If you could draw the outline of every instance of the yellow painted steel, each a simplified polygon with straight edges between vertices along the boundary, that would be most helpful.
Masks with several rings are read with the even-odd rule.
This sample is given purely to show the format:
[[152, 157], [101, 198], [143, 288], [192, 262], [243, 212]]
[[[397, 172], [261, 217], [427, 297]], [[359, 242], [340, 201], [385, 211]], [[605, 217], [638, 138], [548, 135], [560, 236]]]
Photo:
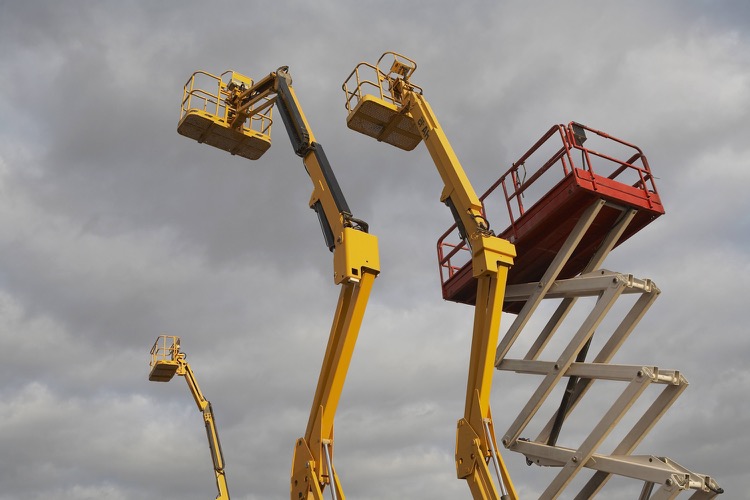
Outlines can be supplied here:
[[[464, 416], [458, 422], [456, 436], [456, 465], [458, 477], [466, 480], [475, 499], [518, 499], [507, 469], [498, 451], [490, 408], [491, 383], [494, 372], [494, 351], [498, 340], [502, 306], [508, 271], [516, 254], [514, 245], [491, 232], [478, 198], [438, 121], [419, 88], [408, 80], [416, 68], [415, 62], [397, 53], [386, 52], [375, 65], [360, 63], [344, 83], [349, 128], [405, 150], [410, 150], [423, 140], [445, 185], [440, 200], [450, 206], [458, 224], [464, 228], [472, 253], [473, 274], [478, 281], [478, 286]], [[488, 465], [490, 459], [494, 460], [499, 474], [500, 492], [493, 482]], [[380, 70], [380, 65], [388, 56], [393, 60], [389, 71]], [[368, 70], [374, 70], [375, 75], [371, 80], [362, 75]], [[348, 87], [354, 79], [354, 89]], [[408, 119], [411, 125], [403, 123]]]
[[[334, 282], [342, 287], [319, 377], [305, 436], [297, 440], [294, 450], [291, 475], [291, 499], [307, 498], [322, 499], [323, 488], [327, 485], [335, 489], [337, 499], [342, 500], [346, 497], [332, 463], [334, 434], [333, 429], [336, 411], [373, 283], [380, 269], [377, 239], [374, 235], [348, 227], [345, 219], [339, 211], [319, 160], [313, 152], [308, 152], [302, 160], [314, 186], [309, 205], [321, 204], [326, 218], [335, 238], [334, 257]], [[309, 142], [314, 143], [314, 137], [297, 101], [295, 92], [290, 88], [291, 94], [310, 135]], [[331, 460], [330, 468], [324, 459], [325, 453], [324, 447], [328, 447]]]
[[172, 379], [175, 374], [185, 378], [198, 409], [202, 412], [214, 468], [216, 485], [218, 490], [217, 500], [229, 500], [229, 496], [224, 468], [225, 466], [217, 429], [211, 404], [204, 396], [199, 387], [193, 371], [186, 360], [186, 354], [180, 351], [180, 337], [160, 334], [151, 350], [151, 371], [149, 375], [149, 381], [166, 382]]
[[[374, 280], [380, 270], [377, 238], [367, 232], [367, 225], [351, 215], [321, 145], [317, 143], [291, 85], [292, 80], [285, 66], [257, 81], [253, 81], [234, 72], [225, 72], [218, 82], [218, 91], [214, 93], [203, 91], [194, 83], [196, 75], [211, 75], [198, 71], [186, 84], [178, 133], [249, 159], [258, 159], [270, 146], [271, 112], [274, 107], [281, 116], [296, 154], [300, 156], [313, 185], [309, 206], [318, 213], [326, 242], [333, 253], [333, 283], [342, 286], [305, 434], [296, 443], [292, 464], [290, 494], [292, 499], [323, 499], [323, 492], [328, 486], [337, 500], [344, 500], [344, 492], [333, 465], [334, 418]], [[199, 130], [193, 130], [189, 117], [207, 113], [209, 123]]]
[[345, 498], [342, 487], [331, 461], [330, 468], [325, 459], [325, 446], [333, 455], [334, 425], [334, 418], [357, 337], [375, 276], [374, 272], [366, 271], [358, 283], [352, 281], [342, 284], [338, 303], [322, 366], [305, 436], [297, 440], [294, 452], [291, 476], [291, 499], [307, 498], [322, 499], [322, 485], [327, 484], [334, 486], [338, 500]]

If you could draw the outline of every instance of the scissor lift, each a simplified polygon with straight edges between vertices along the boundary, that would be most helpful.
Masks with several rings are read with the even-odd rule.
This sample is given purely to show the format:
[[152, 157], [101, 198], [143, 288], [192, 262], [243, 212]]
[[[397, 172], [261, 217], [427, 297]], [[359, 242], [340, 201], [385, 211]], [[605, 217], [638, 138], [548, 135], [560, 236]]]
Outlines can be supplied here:
[[[496, 366], [498, 370], [537, 375], [543, 379], [501, 440], [505, 447], [524, 454], [529, 464], [562, 468], [540, 498], [557, 498], [584, 468], [595, 471], [574, 497], [581, 500], [597, 495], [613, 475], [627, 476], [644, 482], [639, 499], [675, 498], [681, 491], [693, 491], [693, 498], [712, 498], [722, 491], [711, 477], [691, 472], [668, 458], [631, 454], [689, 383], [680, 372], [651, 366], [608, 364], [661, 292], [651, 280], [601, 269], [608, 253], [665, 212], [646, 158], [638, 147], [589, 127], [573, 122], [554, 126], [481, 197], [486, 217], [494, 216], [488, 207], [502, 187], [500, 204], [505, 206], [511, 224], [499, 235], [516, 245], [518, 256], [509, 274], [503, 311], [518, 314], [496, 349]], [[564, 422], [597, 379], [620, 382], [624, 387], [608, 410], [601, 415], [577, 449], [556, 446]], [[473, 305], [476, 295], [476, 282], [471, 275], [471, 262], [460, 266], [455, 263], [466, 251], [466, 241], [455, 241], [457, 230], [454, 224], [437, 242], [444, 299]], [[642, 414], [608, 456], [598, 450], [651, 384], [660, 388]], [[558, 303], [522, 359], [506, 357], [545, 299]], [[628, 294], [637, 296], [605, 341], [601, 329], [596, 333], [603, 346], [591, 363], [585, 361], [594, 334], [619, 300]], [[568, 378], [561, 402], [535, 439], [521, 437], [564, 378]], [[560, 328], [579, 298], [595, 296], [595, 303], [573, 334]], [[543, 360], [543, 354], [557, 332], [568, 341], [551, 359]], [[590, 138], [598, 139], [597, 149], [583, 144]], [[544, 186], [534, 198], [535, 182]]]
[[[598, 495], [614, 475], [642, 480], [639, 500], [671, 499], [688, 490], [694, 499], [708, 499], [724, 492], [710, 476], [691, 472], [666, 457], [631, 454], [688, 385], [682, 373], [652, 366], [611, 364], [613, 357], [661, 292], [652, 281], [600, 268], [611, 251], [665, 212], [646, 158], [638, 147], [575, 122], [554, 126], [479, 199], [481, 206], [471, 215], [484, 234], [490, 234], [489, 221], [505, 217], [510, 224], [498, 236], [514, 244], [517, 254], [508, 272], [502, 305], [503, 312], [518, 314], [496, 349], [495, 366], [498, 370], [535, 375], [543, 379], [501, 439], [504, 447], [525, 455], [527, 463], [560, 469], [539, 498], [558, 498], [567, 488], [580, 487], [575, 499], [582, 500]], [[454, 163], [434, 153], [436, 143], [447, 143], [422, 94], [422, 89], [409, 81], [417, 63], [399, 54], [386, 52], [375, 65], [360, 62], [344, 84], [348, 114], [347, 125], [353, 130], [408, 151], [424, 140], [437, 165]], [[485, 308], [486, 299], [477, 279], [476, 238], [454, 203], [450, 204], [456, 223], [438, 239], [438, 258], [444, 299]], [[625, 384], [612, 403], [597, 419], [589, 411], [584, 419], [594, 425], [576, 448], [557, 445], [563, 424], [597, 380]], [[564, 378], [568, 381], [559, 404], [534, 440], [523, 436]], [[556, 307], [536, 337], [528, 332], [547, 308], [538, 308], [544, 299], [556, 301]], [[576, 303], [585, 305], [593, 299], [593, 305], [576, 328], [569, 329], [565, 318], [581, 319], [570, 312]], [[611, 320], [619, 298], [637, 296], [619, 322]], [[596, 329], [598, 343], [602, 344], [592, 362], [585, 362]], [[609, 455], [599, 451], [608, 438], [622, 437]], [[662, 388], [650, 401], [638, 400], [651, 385]], [[621, 419], [634, 423], [628, 431], [612, 434]], [[514, 346], [528, 351], [520, 360], [507, 357]], [[473, 491], [475, 498], [495, 498], [495, 494]], [[626, 414], [633, 407], [643, 410], [639, 418]], [[584, 469], [590, 470], [591, 478], [575, 477]], [[452, 192], [444, 191], [442, 199], [450, 203]], [[575, 421], [576, 432], [586, 422]], [[457, 450], [459, 477], [463, 476]], [[389, 69], [380, 64], [393, 61]], [[607, 337], [605, 327], [613, 327]]]

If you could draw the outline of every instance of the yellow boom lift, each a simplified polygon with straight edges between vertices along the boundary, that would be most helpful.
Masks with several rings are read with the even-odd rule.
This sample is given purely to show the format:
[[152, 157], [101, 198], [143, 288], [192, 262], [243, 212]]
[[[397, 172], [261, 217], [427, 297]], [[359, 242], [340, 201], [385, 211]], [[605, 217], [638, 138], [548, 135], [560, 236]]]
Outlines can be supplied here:
[[292, 466], [290, 491], [291, 499], [322, 499], [324, 489], [329, 486], [333, 500], [344, 500], [344, 492], [333, 465], [334, 418], [374, 279], [379, 274], [379, 257], [376, 237], [368, 233], [368, 225], [363, 221], [353, 217], [321, 145], [317, 143], [297, 99], [287, 67], [282, 67], [257, 81], [232, 71], [216, 76], [201, 71], [194, 73], [185, 85], [178, 131], [182, 135], [251, 160], [257, 160], [271, 145], [272, 112], [275, 107], [281, 117], [295, 152], [301, 158], [314, 186], [309, 205], [317, 213], [327, 247], [333, 254], [333, 283], [342, 286], [305, 434], [296, 441]]
[[180, 351], [180, 338], [176, 336], [160, 335], [155, 342], [151, 350], [151, 356], [149, 380], [157, 382], [169, 382], [175, 374], [184, 377], [196, 403], [203, 416], [215, 474], [215, 478], [218, 491], [217, 500], [229, 500], [229, 496], [224, 468], [224, 460], [211, 404], [204, 396], [199, 387], [193, 371], [186, 360], [186, 354]]
[[[416, 68], [416, 62], [389, 51], [381, 57], [376, 66], [360, 62], [343, 85], [349, 114], [347, 122], [350, 128], [405, 150], [412, 150], [423, 140], [445, 185], [439, 199], [449, 207], [464, 240], [469, 241], [473, 275], [477, 282], [477, 294], [464, 415], [458, 422], [456, 438], [456, 464], [458, 477], [466, 480], [475, 498], [516, 499], [517, 495], [497, 446], [490, 407], [490, 396], [494, 363], [494, 351], [498, 338], [507, 276], [516, 255], [514, 245], [492, 233], [483, 212], [481, 203], [420, 88], [410, 82], [409, 78]], [[361, 70], [374, 69], [376, 81], [363, 79]], [[391, 59], [390, 71], [386, 73], [378, 69], [387, 56]], [[499, 492], [492, 479], [489, 467], [491, 461], [499, 481]], [[362, 90], [369, 85], [375, 94], [365, 95]], [[348, 86], [350, 81], [356, 85], [352, 90]]]

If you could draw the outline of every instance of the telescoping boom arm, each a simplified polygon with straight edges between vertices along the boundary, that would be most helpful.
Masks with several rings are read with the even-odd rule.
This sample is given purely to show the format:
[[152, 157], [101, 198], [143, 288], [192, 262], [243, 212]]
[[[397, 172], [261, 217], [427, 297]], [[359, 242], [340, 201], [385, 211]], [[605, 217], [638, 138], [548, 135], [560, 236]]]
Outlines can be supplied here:
[[[481, 204], [447, 138], [419, 87], [408, 80], [416, 68], [414, 61], [394, 52], [386, 52], [375, 66], [360, 62], [343, 85], [348, 113], [347, 124], [352, 129], [406, 150], [414, 149], [420, 142], [424, 142], [444, 183], [444, 188], [440, 199], [449, 207], [461, 234], [471, 248], [473, 276], [478, 280], [478, 286], [464, 416], [458, 421], [455, 457], [458, 477], [466, 479], [475, 499], [518, 498], [502, 458], [499, 454], [493, 426], [489, 401], [494, 365], [495, 347], [497, 343], [507, 275], [516, 254], [514, 246], [509, 242], [494, 235], [483, 213]], [[499, 493], [491, 477], [488, 466], [490, 460], [494, 463], [500, 486]], [[381, 64], [392, 63], [389, 70], [381, 70]], [[374, 71], [373, 81], [365, 78]]]
[[200, 389], [190, 366], [186, 360], [186, 354], [180, 351], [180, 338], [175, 336], [160, 335], [151, 350], [151, 371], [148, 380], [159, 382], [167, 382], [172, 379], [175, 374], [184, 377], [198, 408], [202, 412], [215, 474], [216, 483], [218, 491], [217, 500], [229, 500], [229, 496], [224, 468], [224, 461], [211, 403], [205, 398]]
[[305, 434], [296, 442], [292, 466], [290, 494], [292, 499], [322, 499], [324, 488], [330, 487], [332, 499], [344, 500], [343, 489], [333, 466], [334, 418], [373, 282], [379, 271], [378, 238], [368, 233], [368, 224], [353, 217], [322, 147], [315, 139], [292, 87], [288, 68], [282, 67], [256, 82], [235, 72], [227, 72], [230, 76], [228, 82], [218, 76], [218, 94], [209, 97], [193, 83], [197, 73], [186, 83], [179, 133], [250, 159], [258, 159], [270, 146], [271, 113], [274, 107], [280, 114], [295, 153], [300, 156], [314, 186], [309, 205], [317, 213], [326, 245], [333, 254], [334, 282], [342, 286]]

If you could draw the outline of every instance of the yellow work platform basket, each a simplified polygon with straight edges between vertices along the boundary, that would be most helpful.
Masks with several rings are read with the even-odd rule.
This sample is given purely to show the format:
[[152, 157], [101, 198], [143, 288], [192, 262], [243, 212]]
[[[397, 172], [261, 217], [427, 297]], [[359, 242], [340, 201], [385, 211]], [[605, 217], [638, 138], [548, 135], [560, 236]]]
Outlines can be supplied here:
[[157, 339], [151, 350], [151, 363], [150, 361], [151, 370], [149, 376], [149, 381], [166, 382], [171, 380], [177, 371], [180, 365], [179, 351], [180, 347], [180, 338], [176, 336], [164, 335], [160, 335]]
[[[393, 52], [386, 52], [375, 65], [365, 62], [359, 63], [346, 80], [342, 87], [346, 96], [347, 126], [351, 129], [407, 151], [413, 150], [420, 142], [422, 138], [408, 110], [404, 109], [390, 88], [384, 88], [384, 83], [391, 82], [394, 74], [406, 79], [416, 68], [416, 62]], [[390, 71], [386, 72], [380, 68], [391, 61]], [[420, 93], [422, 89], [414, 85], [409, 86]]]
[[256, 108], [241, 109], [231, 98], [254, 85], [251, 79], [233, 71], [227, 71], [218, 76], [202, 71], [197, 71], [189, 78], [184, 87], [180, 118], [177, 130], [179, 134], [251, 160], [259, 159], [271, 146], [272, 100], [263, 100]]

